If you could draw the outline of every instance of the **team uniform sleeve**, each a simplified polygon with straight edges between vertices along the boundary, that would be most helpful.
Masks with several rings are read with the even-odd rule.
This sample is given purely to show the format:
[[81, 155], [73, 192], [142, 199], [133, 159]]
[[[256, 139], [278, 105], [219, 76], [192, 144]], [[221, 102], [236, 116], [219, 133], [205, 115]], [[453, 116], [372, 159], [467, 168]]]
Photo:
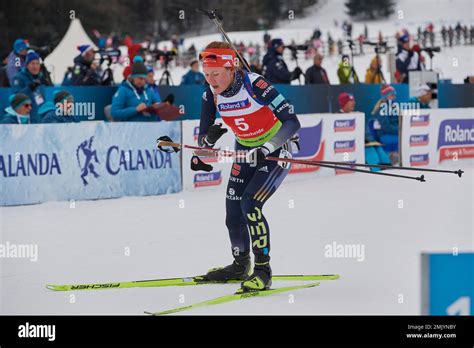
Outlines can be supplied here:
[[295, 135], [295, 134], [301, 127], [299, 120], [293, 110], [293, 108], [285, 97], [281, 94], [262, 76], [258, 76], [252, 83], [252, 88], [259, 102], [269, 107], [275, 115], [282, 123], [282, 125], [278, 132], [263, 146], [267, 147], [272, 152], [279, 148]]
[[207, 146], [203, 141], [207, 134], [209, 127], [214, 124], [216, 117], [216, 112], [217, 112], [212, 91], [211, 91], [209, 86], [207, 86], [202, 96], [200, 123], [198, 141], [199, 146]]

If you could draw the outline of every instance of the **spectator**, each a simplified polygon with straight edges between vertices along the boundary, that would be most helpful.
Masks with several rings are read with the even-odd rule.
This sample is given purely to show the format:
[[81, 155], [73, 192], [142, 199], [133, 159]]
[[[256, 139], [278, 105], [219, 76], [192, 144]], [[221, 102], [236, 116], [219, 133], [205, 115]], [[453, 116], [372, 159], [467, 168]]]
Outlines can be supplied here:
[[68, 91], [64, 90], [54, 91], [54, 103], [50, 102], [44, 103], [40, 108], [38, 112], [41, 118], [41, 123], [63, 123], [78, 122], [73, 113], [74, 110], [73, 105], [74, 102], [73, 97]]
[[146, 69], [147, 73], [146, 77], [146, 81], [147, 85], [151, 88], [156, 95], [159, 101], [160, 99], [161, 101], [160, 91], [158, 91], [158, 86], [156, 85], [155, 76], [155, 72], [151, 66], [148, 66]]
[[316, 54], [314, 58], [314, 65], [307, 69], [306, 74], [305, 73], [306, 80], [306, 84], [329, 84], [329, 81], [326, 70], [321, 66], [324, 57], [320, 54]]
[[366, 72], [365, 83], [370, 84], [379, 84], [384, 82], [383, 80], [383, 76], [381, 70], [382, 63], [380, 58], [379, 56], [375, 56], [371, 61], [370, 65]]
[[5, 124], [27, 124], [32, 123], [30, 118], [30, 114], [32, 107], [32, 103], [29, 97], [22, 93], [16, 93], [18, 94], [11, 95], [9, 99], [10, 106], [5, 109], [6, 114], [1, 118], [0, 123]]
[[453, 45], [454, 34], [454, 30], [452, 26], [449, 26], [448, 31], [448, 35], [449, 47], [452, 47]]
[[408, 100], [408, 102], [416, 105], [416, 110], [421, 109], [429, 109], [431, 108], [429, 104], [432, 99], [432, 92], [430, 88], [427, 84], [419, 85], [416, 91], [416, 95], [412, 97]]
[[[365, 158], [367, 164], [380, 165], [380, 164], [391, 165], [389, 157], [382, 147], [381, 143], [376, 141], [366, 125], [365, 138]], [[355, 111], [355, 99], [353, 95], [349, 93], [340, 93], [338, 97], [339, 104], [340, 108], [339, 113], [349, 113]], [[380, 168], [371, 168], [371, 171], [380, 171]]]
[[447, 30], [445, 26], [443, 24], [441, 32], [443, 44], [444, 47], [446, 47], [447, 35]]
[[396, 67], [397, 71], [398, 79], [401, 83], [408, 83], [409, 75], [409, 71], [417, 71], [421, 70], [420, 62], [420, 58], [419, 54], [410, 48], [409, 36], [406, 34], [400, 37], [401, 49], [397, 55], [396, 62]]
[[270, 83], [279, 84], [290, 84], [294, 80], [299, 78], [302, 73], [301, 69], [297, 66], [293, 72], [289, 71], [287, 66], [283, 59], [282, 55], [284, 51], [285, 47], [281, 38], [276, 38], [271, 41], [271, 45], [263, 59], [263, 72], [264, 76]]
[[93, 47], [89, 45], [82, 45], [77, 47], [80, 53], [74, 60], [74, 66], [72, 69], [72, 74], [70, 77], [70, 84], [76, 86], [96, 86], [101, 84], [99, 72], [98, 68], [98, 64], [94, 61], [95, 53]]
[[398, 141], [399, 123], [397, 103], [395, 102], [396, 96], [396, 91], [391, 85], [381, 85], [381, 97], [375, 106], [372, 112], [372, 115], [367, 122], [369, 130], [373, 136], [373, 140], [374, 140], [383, 144], [383, 148], [388, 152], [392, 152], [393, 162], [397, 162]]
[[349, 113], [354, 111], [355, 109], [355, 100], [353, 95], [349, 93], [339, 93], [338, 100], [340, 108], [339, 112], [342, 113]]
[[32, 102], [32, 110], [29, 112], [32, 119], [32, 123], [37, 123], [40, 121], [36, 119], [38, 109], [45, 101], [45, 86], [49, 85], [41, 70], [40, 56], [34, 51], [30, 50], [27, 55], [25, 62], [25, 67], [23, 67], [13, 80], [12, 86], [15, 93], [21, 93], [27, 95]]
[[144, 61], [145, 59], [145, 52], [141, 45], [139, 44], [135, 44], [131, 43], [131, 37], [130, 39], [130, 43], [127, 44], [128, 49], [128, 53], [129, 63], [125, 68], [123, 72], [123, 76], [126, 80], [129, 76], [131, 71], [132, 63], [133, 62], [135, 57], [137, 56], [141, 56]]
[[461, 22], [458, 22], [454, 29], [456, 34], [456, 44], [460, 45], [459, 44], [461, 43], [461, 37], [462, 27], [460, 23]]
[[11, 86], [13, 83], [13, 79], [16, 75], [25, 65], [26, 56], [28, 52], [29, 45], [27, 41], [23, 39], [17, 39], [14, 43], [13, 47], [13, 51], [9, 54], [8, 59], [7, 67], [6, 69], [9, 82]]
[[339, 78], [340, 84], [346, 84], [357, 83], [359, 82], [358, 77], [350, 63], [349, 56], [347, 55], [343, 55], [337, 71], [337, 74]]
[[123, 81], [120, 85], [112, 100], [111, 114], [114, 120], [119, 121], [133, 121], [137, 122], [144, 121], [158, 121], [160, 120], [156, 113], [160, 100], [151, 87], [146, 84], [147, 73], [147, 69], [141, 57], [137, 56], [134, 60], [129, 78]]
[[199, 63], [197, 60], [193, 60], [190, 64], [190, 69], [182, 78], [181, 85], [204, 85], [205, 83], [205, 79], [204, 74], [199, 71]]

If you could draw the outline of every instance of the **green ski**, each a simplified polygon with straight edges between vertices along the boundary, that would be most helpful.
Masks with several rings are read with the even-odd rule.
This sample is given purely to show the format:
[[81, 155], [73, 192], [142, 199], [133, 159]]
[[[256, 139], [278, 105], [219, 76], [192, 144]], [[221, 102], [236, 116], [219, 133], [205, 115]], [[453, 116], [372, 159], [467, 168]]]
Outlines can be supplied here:
[[[57, 291], [97, 290], [116, 289], [126, 288], [145, 287], [183, 286], [187, 286], [207, 284], [241, 283], [236, 280], [224, 282], [211, 282], [202, 280], [202, 276], [195, 276], [193, 277], [174, 278], [162, 279], [146, 280], [104, 283], [80, 284], [59, 285], [51, 284], [46, 285], [47, 289]], [[275, 281], [303, 281], [326, 280], [332, 280], [340, 278], [338, 274], [328, 274], [326, 275], [275, 275], [271, 278]]]
[[260, 296], [264, 296], [296, 290], [318, 286], [321, 283], [317, 282], [301, 285], [286, 287], [276, 288], [267, 290], [246, 292], [240, 293], [236, 293], [232, 295], [228, 295], [205, 301], [201, 302], [191, 305], [165, 311], [159, 312], [144, 312], [147, 314], [155, 316], [170, 314], [184, 311], [207, 306], [212, 305], [220, 304], [252, 297]]

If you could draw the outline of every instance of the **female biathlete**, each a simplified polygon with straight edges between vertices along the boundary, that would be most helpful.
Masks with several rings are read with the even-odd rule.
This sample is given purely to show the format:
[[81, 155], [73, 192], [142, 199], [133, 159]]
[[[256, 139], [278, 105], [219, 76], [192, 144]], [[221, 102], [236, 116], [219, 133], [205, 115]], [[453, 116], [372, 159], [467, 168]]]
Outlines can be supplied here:
[[[236, 136], [236, 151], [246, 151], [245, 161], [237, 161], [233, 164], [226, 192], [226, 223], [229, 233], [234, 261], [227, 267], [210, 269], [202, 280], [213, 281], [242, 280], [242, 291], [264, 290], [270, 288], [272, 273], [270, 265], [270, 227], [262, 211], [265, 203], [278, 188], [288, 173], [289, 169], [288, 163], [266, 160], [267, 156], [290, 157], [290, 140], [300, 128], [300, 124], [289, 103], [273, 86], [260, 75], [243, 70], [234, 50], [226, 42], [211, 42], [199, 56], [208, 86], [203, 94], [200, 123], [199, 146], [213, 147], [226, 130], [215, 122], [217, 111]], [[251, 274], [250, 241], [255, 259], [255, 265]]]

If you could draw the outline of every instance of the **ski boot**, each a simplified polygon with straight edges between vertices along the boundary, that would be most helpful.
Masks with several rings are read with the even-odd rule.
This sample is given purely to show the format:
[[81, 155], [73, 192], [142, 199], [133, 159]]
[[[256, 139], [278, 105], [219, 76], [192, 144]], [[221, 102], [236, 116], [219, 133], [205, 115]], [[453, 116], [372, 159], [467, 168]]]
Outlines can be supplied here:
[[198, 280], [208, 281], [215, 282], [226, 282], [230, 280], [244, 280], [250, 275], [251, 262], [249, 252], [236, 256], [234, 262], [230, 265], [220, 268], [214, 268], [209, 270], [207, 274], [198, 278]]
[[246, 279], [241, 283], [241, 288], [236, 292], [238, 293], [267, 290], [270, 289], [272, 282], [272, 271], [270, 266], [269, 261], [260, 263], [256, 262], [253, 273]]

